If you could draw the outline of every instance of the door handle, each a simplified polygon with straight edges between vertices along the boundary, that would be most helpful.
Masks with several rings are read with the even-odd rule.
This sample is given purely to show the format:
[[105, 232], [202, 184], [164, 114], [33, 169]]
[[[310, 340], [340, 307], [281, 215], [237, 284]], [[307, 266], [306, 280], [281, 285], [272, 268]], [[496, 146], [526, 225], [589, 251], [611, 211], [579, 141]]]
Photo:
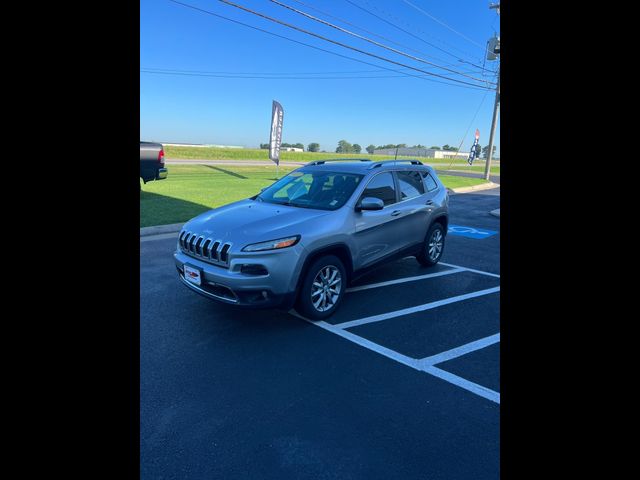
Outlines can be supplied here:
[[430, 206], [434, 205], [434, 202], [432, 200], [428, 200], [426, 203], [426, 205], [430, 205]]
[[391, 216], [397, 216], [401, 214], [401, 211], [399, 210], [395, 210], [397, 211], [393, 211], [391, 214]]

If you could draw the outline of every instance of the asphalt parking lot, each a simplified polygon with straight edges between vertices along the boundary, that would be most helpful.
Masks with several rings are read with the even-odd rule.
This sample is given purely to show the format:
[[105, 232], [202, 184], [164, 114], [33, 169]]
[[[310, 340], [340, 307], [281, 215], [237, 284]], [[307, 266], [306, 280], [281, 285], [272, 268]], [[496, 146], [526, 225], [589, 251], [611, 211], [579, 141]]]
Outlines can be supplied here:
[[294, 312], [239, 310], [215, 303], [188, 290], [178, 280], [172, 256], [177, 235], [146, 237], [140, 243], [140, 419], [141, 479], [270, 478], [373, 479], [404, 478], [435, 479], [494, 479], [499, 477], [500, 417], [499, 219], [488, 214], [500, 204], [499, 189], [451, 196], [450, 230], [441, 264], [424, 269], [411, 257], [382, 267], [352, 284], [338, 312], [324, 322], [309, 323]]

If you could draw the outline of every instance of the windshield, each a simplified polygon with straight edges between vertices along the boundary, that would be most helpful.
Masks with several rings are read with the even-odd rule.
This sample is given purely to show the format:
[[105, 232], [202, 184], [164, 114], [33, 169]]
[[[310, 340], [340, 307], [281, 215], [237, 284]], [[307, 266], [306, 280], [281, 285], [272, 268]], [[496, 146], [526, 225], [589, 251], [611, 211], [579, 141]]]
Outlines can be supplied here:
[[308, 172], [294, 171], [267, 188], [257, 196], [255, 200], [271, 203], [289, 205], [298, 207], [328, 210], [335, 210], [343, 206], [353, 193], [363, 176], [358, 174], [321, 171], [312, 171]]

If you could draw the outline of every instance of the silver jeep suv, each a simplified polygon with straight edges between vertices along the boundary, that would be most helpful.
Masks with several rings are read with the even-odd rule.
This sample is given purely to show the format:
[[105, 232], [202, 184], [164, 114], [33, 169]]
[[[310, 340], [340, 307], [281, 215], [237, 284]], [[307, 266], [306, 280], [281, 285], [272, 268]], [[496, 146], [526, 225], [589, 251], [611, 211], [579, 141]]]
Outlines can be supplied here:
[[448, 193], [432, 168], [417, 161], [388, 161], [376, 162], [362, 161], [315, 161], [289, 173], [256, 196], [205, 212], [186, 223], [180, 233], [174, 256], [180, 280], [189, 288], [211, 299], [240, 306], [295, 308], [303, 315], [312, 319], [326, 318], [336, 311], [350, 281], [385, 261], [412, 255], [424, 266], [435, 265], [442, 256], [448, 224]]

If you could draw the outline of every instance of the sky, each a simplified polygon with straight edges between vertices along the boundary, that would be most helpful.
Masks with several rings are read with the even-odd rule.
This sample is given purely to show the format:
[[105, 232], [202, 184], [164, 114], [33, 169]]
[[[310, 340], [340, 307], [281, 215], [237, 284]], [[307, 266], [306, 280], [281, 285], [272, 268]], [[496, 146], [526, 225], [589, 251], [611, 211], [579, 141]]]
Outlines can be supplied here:
[[[165, 0], [140, 0], [140, 140], [170, 143], [200, 143], [255, 147], [269, 141], [272, 100], [277, 100], [284, 108], [283, 143], [320, 143], [320, 149], [333, 153], [340, 139], [363, 146], [393, 144], [440, 146], [447, 144], [469, 151], [476, 128], [480, 131], [480, 145], [488, 145], [495, 95], [495, 90], [476, 89], [439, 78], [362, 54], [282, 26], [216, 0], [178, 0], [198, 8], [367, 63], [361, 63], [280, 38]], [[499, 31], [500, 18], [485, 0], [277, 0], [283, 3], [404, 53], [475, 78], [493, 80], [499, 61], [483, 61], [486, 41]], [[307, 18], [267, 0], [232, 0], [237, 4], [345, 44], [415, 68], [483, 86], [480, 82], [387, 50]], [[499, 119], [495, 140], [499, 157]]]

